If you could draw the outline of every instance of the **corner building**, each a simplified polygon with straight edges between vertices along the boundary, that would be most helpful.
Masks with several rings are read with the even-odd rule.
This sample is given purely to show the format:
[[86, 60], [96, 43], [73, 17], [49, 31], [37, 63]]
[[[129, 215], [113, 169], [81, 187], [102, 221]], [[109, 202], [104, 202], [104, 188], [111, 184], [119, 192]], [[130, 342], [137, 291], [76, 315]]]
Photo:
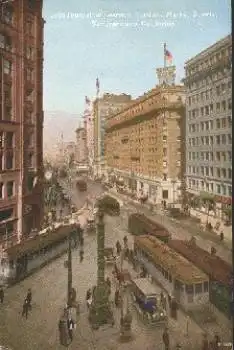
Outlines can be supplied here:
[[232, 200], [232, 96], [232, 70], [231, 66], [232, 58], [232, 38], [229, 34], [228, 36], [209, 47], [188, 61], [185, 66], [186, 74], [185, 82], [186, 88], [186, 178], [188, 196], [198, 195], [203, 191], [215, 196], [217, 208], [231, 204]]
[[42, 17], [42, 0], [17, 0], [0, 3], [0, 135], [0, 250], [5, 247], [14, 244], [27, 237], [32, 229], [40, 229], [43, 218], [43, 111], [42, 103], [43, 83], [43, 33], [44, 21]]
[[173, 203], [180, 199], [184, 167], [183, 163], [184, 155], [183, 143], [185, 107], [184, 108], [185, 92], [183, 86], [168, 86], [160, 85], [135, 100], [133, 104], [120, 112], [108, 118], [106, 125], [106, 137], [105, 141], [106, 145], [106, 160], [110, 176], [114, 174], [118, 179], [124, 183], [125, 188], [133, 191], [137, 195], [147, 195], [150, 202], [156, 204], [161, 204], [162, 199], [169, 203]]
[[125, 106], [132, 102], [130, 95], [124, 94], [117, 95], [108, 93], [104, 93], [102, 97], [96, 98], [93, 102], [93, 116], [94, 124], [93, 122], [94, 130], [94, 176], [99, 178], [102, 177], [107, 177], [106, 171], [105, 154], [105, 136], [106, 120], [107, 116], [111, 114], [116, 112]]

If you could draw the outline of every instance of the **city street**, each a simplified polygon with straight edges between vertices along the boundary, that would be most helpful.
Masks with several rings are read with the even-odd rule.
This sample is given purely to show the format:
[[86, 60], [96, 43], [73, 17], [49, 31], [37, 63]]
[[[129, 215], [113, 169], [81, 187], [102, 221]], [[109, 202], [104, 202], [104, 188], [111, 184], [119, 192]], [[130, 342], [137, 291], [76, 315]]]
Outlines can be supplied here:
[[[30, 277], [6, 291], [6, 295], [4, 303], [1, 307], [0, 326], [0, 331], [1, 337], [0, 344], [6, 345], [10, 347], [14, 350], [29, 350], [36, 349], [40, 350], [59, 349], [61, 348], [58, 342], [58, 320], [66, 302], [67, 280], [67, 271], [64, 267], [64, 261], [67, 256], [63, 256]], [[74, 340], [69, 349], [80, 349], [84, 350], [95, 349], [101, 350], [110, 349], [128, 349], [141, 350], [144, 348], [149, 350], [158, 349], [162, 349], [162, 328], [151, 329], [143, 326], [140, 320], [138, 320], [136, 313], [133, 313], [133, 326], [134, 340], [128, 344], [123, 345], [118, 342], [119, 332], [119, 310], [115, 311], [116, 325], [112, 328], [107, 327], [95, 332], [91, 331], [87, 321], [87, 312], [85, 302], [85, 296], [87, 289], [95, 284], [96, 278], [96, 242], [95, 235], [86, 237], [85, 235], [84, 261], [80, 264], [78, 250], [73, 252], [73, 284], [77, 291], [78, 298], [81, 304], [81, 314], [78, 322]], [[186, 337], [186, 326], [187, 318], [180, 312], [178, 321], [170, 320], [169, 325], [170, 332], [173, 344], [177, 341], [187, 344], [189, 349], [200, 349], [195, 346], [201, 337], [201, 329], [189, 319], [189, 337]], [[106, 246], [113, 246], [115, 241], [118, 239], [122, 240], [125, 232], [122, 228], [125, 218], [120, 217], [116, 218], [106, 217]], [[32, 304], [33, 308], [27, 321], [21, 317], [23, 299], [26, 294], [28, 288], [32, 288], [33, 298]], [[108, 268], [107, 275], [111, 276], [111, 268]]]
[[[6, 292], [4, 303], [1, 307], [0, 322], [0, 345], [5, 345], [14, 350], [45, 350], [54, 349], [59, 350], [63, 348], [59, 344], [58, 324], [59, 318], [66, 303], [67, 283], [67, 271], [64, 266], [66, 255], [55, 260], [50, 264], [18, 284], [10, 288]], [[74, 340], [68, 349], [97, 350], [128, 350], [140, 350], [144, 349], [153, 350], [163, 350], [162, 337], [163, 328], [152, 328], [144, 326], [138, 317], [136, 311], [131, 309], [133, 313], [133, 339], [130, 343], [124, 344], [119, 343], [120, 312], [113, 307], [116, 322], [113, 328], [107, 326], [97, 331], [92, 331], [87, 320], [87, 310], [85, 300], [86, 291], [96, 283], [96, 238], [94, 234], [85, 235], [84, 254], [84, 260], [80, 264], [79, 249], [73, 251], [73, 285], [77, 291], [77, 297], [80, 303], [81, 313], [77, 321], [77, 327], [74, 333]], [[183, 345], [183, 349], [200, 349], [203, 330], [192, 319], [187, 317], [183, 312], [179, 311], [177, 321], [169, 319], [169, 330], [171, 338], [172, 348], [179, 342]], [[114, 247], [117, 240], [123, 243], [123, 236], [128, 235], [129, 245], [132, 249], [133, 238], [127, 232], [128, 215], [136, 210], [134, 206], [121, 201], [121, 216], [117, 217], [105, 216], [106, 242], [106, 247]], [[22, 304], [28, 288], [32, 288], [33, 298], [31, 311], [27, 320], [21, 317]], [[205, 328], [211, 338], [216, 330], [223, 336], [225, 341], [229, 341], [229, 334], [222, 329], [216, 324], [214, 328]], [[188, 237], [189, 233], [171, 226], [170, 230], [176, 237], [183, 238]], [[72, 199], [75, 205], [81, 207], [85, 200], [80, 199], [77, 192], [73, 191]], [[112, 275], [112, 267], [107, 267], [106, 276], [110, 276], [112, 283], [112, 301], [115, 289], [115, 285]], [[79, 219], [82, 226], [84, 226], [89, 213], [86, 209]], [[99, 196], [102, 191], [99, 184], [95, 184], [95, 195]], [[132, 275], [136, 274], [126, 261], [124, 267], [129, 269]], [[164, 216], [163, 224], [168, 221], [167, 226], [172, 225]], [[204, 239], [204, 244], [208, 244]]]

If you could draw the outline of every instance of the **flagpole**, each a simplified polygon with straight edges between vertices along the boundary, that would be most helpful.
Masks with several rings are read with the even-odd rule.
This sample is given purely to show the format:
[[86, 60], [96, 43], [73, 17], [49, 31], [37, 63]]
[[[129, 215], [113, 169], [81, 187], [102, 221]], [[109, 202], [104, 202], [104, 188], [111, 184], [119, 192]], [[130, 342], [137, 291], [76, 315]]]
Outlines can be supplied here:
[[166, 43], [164, 43], [164, 68], [166, 68]]

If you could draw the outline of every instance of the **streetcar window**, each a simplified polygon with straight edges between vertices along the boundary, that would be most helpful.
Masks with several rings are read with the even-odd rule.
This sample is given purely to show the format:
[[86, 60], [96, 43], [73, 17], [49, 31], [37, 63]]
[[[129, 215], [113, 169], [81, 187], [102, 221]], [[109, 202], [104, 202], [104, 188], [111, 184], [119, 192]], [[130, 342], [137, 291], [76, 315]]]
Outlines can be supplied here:
[[186, 285], [186, 293], [189, 294], [193, 294], [193, 285]]
[[195, 293], [198, 294], [202, 293], [202, 283], [198, 283], [200, 284], [195, 284]]
[[208, 282], [204, 282], [204, 292], [208, 292], [209, 288], [209, 286]]

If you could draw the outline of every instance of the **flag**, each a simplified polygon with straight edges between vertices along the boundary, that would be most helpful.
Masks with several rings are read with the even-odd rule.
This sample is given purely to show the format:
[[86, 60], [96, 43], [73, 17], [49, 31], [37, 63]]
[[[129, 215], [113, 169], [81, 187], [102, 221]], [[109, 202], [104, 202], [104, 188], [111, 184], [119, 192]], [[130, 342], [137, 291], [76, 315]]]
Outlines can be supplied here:
[[97, 93], [99, 93], [100, 85], [99, 80], [100, 79], [96, 78], [96, 85]]
[[88, 105], [90, 105], [90, 101], [91, 103], [90, 99], [86, 96], [85, 97], [85, 103]]
[[165, 57], [167, 61], [171, 63], [173, 58], [172, 54], [166, 49], [165, 50]]

